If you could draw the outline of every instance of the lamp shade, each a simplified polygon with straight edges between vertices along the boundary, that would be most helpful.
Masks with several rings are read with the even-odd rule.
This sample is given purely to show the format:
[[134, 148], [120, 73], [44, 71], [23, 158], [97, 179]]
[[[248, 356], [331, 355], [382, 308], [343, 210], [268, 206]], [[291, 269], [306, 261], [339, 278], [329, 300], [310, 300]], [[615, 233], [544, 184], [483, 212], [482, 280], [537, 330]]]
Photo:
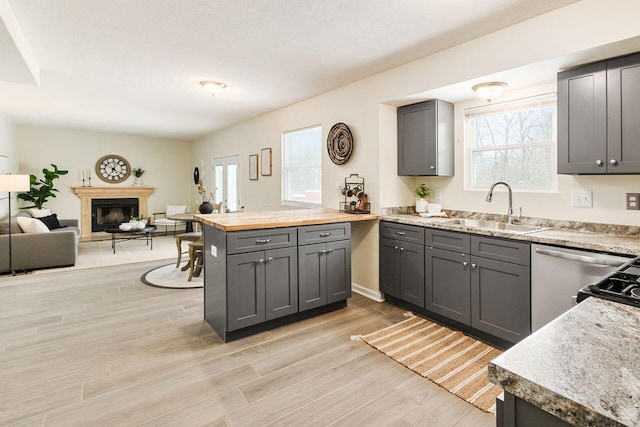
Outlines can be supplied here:
[[0, 191], [13, 192], [19, 192], [28, 191], [30, 188], [30, 175], [20, 175], [6, 174], [4, 175], [0, 175]]

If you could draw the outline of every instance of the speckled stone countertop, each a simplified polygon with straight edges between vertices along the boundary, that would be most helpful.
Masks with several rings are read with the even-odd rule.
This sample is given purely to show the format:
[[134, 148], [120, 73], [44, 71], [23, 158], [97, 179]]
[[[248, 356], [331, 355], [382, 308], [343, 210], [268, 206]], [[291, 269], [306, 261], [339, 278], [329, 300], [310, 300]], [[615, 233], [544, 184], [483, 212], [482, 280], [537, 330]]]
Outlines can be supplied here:
[[[380, 215], [379, 220], [413, 225], [506, 238], [537, 243], [554, 245], [636, 256], [640, 255], [640, 231], [638, 227], [566, 221], [556, 221], [530, 218], [524, 220], [523, 224], [545, 227], [541, 231], [518, 233], [500, 230], [487, 229], [447, 223], [435, 218], [425, 218], [409, 213], [389, 213]], [[453, 211], [448, 213], [453, 217], [487, 219], [506, 222], [506, 216], [485, 214], [471, 214]]]
[[636, 426], [640, 424], [640, 308], [592, 297], [584, 301], [493, 360], [488, 367], [488, 380], [502, 387], [508, 392], [570, 423], [580, 426], [608, 426], [615, 425]]

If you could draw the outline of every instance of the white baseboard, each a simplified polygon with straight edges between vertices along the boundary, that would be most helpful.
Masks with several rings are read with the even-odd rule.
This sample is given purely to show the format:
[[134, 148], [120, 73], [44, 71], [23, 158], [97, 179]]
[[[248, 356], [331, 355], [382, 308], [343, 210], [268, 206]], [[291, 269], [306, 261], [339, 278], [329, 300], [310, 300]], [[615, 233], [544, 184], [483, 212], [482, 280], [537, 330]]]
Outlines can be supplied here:
[[352, 291], [377, 302], [385, 302], [383, 295], [379, 291], [375, 291], [361, 285], [352, 282]]

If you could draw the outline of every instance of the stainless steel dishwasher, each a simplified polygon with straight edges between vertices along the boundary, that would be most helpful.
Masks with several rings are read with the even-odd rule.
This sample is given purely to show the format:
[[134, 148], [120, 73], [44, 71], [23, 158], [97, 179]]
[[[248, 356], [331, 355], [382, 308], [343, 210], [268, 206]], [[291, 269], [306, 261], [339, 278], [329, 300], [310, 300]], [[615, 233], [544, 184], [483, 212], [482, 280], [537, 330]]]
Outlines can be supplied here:
[[531, 310], [532, 332], [537, 330], [568, 310], [574, 305], [577, 292], [584, 286], [612, 272], [630, 259], [629, 257], [535, 244], [531, 244]]

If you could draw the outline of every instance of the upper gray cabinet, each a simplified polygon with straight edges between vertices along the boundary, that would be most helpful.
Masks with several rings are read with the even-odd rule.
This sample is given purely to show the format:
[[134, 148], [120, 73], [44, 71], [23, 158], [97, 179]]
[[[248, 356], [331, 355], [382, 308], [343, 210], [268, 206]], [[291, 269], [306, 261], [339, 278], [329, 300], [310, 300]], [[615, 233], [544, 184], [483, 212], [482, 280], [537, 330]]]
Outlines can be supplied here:
[[454, 170], [454, 109], [453, 105], [441, 100], [431, 100], [398, 108], [397, 114], [398, 134], [398, 175], [417, 176], [454, 176]]
[[640, 97], [640, 54], [591, 64], [558, 74], [558, 174], [619, 174], [640, 173], [640, 145], [636, 144], [640, 136], [640, 106], [637, 101]]

